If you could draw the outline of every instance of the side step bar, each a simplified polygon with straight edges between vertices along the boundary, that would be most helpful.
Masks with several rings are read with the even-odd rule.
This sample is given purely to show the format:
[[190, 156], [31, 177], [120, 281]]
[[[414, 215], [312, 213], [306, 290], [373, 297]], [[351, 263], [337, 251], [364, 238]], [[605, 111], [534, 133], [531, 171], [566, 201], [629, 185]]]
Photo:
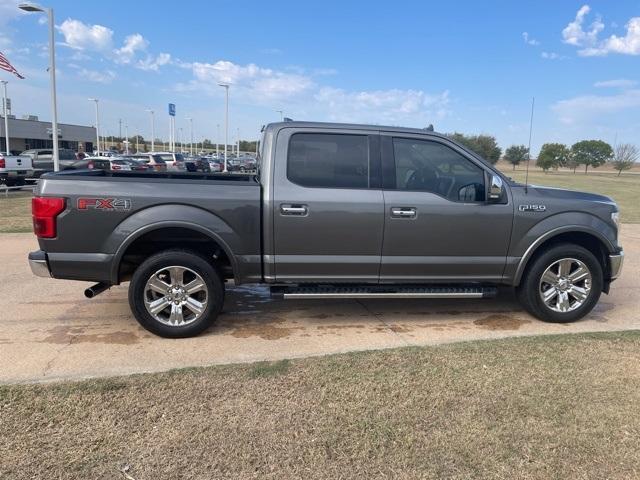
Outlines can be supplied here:
[[291, 299], [337, 299], [344, 298], [361, 299], [372, 298], [393, 299], [426, 298], [441, 299], [464, 298], [485, 298], [494, 297], [497, 293], [497, 288], [493, 286], [450, 286], [434, 285], [430, 286], [420, 285], [405, 285], [389, 286], [385, 285], [355, 286], [346, 285], [338, 286], [316, 285], [318, 286], [275, 286], [271, 288], [271, 295], [276, 298]]

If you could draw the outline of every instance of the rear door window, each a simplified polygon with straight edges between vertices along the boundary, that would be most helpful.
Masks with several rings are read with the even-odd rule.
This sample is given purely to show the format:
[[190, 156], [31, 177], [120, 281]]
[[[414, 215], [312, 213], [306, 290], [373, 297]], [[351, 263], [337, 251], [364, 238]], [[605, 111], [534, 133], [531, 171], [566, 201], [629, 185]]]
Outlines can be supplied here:
[[304, 187], [365, 189], [369, 187], [369, 152], [368, 137], [364, 135], [352, 135], [317, 133], [298, 133], [292, 135], [290, 140], [287, 161], [287, 176], [290, 181]]

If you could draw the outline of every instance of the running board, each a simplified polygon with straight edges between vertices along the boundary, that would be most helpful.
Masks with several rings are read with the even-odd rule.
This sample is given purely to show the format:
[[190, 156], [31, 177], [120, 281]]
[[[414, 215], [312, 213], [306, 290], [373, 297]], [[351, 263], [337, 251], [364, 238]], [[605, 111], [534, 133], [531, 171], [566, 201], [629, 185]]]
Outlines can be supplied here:
[[494, 297], [497, 293], [497, 288], [493, 286], [432, 286], [416, 285], [394, 286], [382, 285], [360, 286], [330, 286], [322, 285], [320, 286], [275, 286], [271, 288], [271, 295], [276, 298], [291, 299], [338, 299], [342, 298], [361, 299], [375, 298], [392, 299], [425, 298], [442, 299], [465, 298], [485, 298]]

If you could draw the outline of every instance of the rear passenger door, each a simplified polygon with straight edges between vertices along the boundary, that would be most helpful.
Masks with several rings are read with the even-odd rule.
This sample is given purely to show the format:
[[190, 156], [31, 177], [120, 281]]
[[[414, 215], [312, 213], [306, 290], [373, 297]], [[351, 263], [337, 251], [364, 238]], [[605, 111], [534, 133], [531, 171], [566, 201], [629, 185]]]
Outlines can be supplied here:
[[475, 281], [498, 282], [502, 279], [512, 227], [513, 209], [508, 188], [501, 203], [487, 203], [486, 198], [486, 167], [448, 140], [433, 136], [389, 134], [381, 135], [386, 221], [380, 278], [380, 282], [424, 282]]
[[381, 186], [379, 139], [377, 132], [289, 128], [281, 130], [277, 136], [273, 191], [273, 228], [276, 280], [303, 282], [378, 282], [384, 219], [384, 204]]

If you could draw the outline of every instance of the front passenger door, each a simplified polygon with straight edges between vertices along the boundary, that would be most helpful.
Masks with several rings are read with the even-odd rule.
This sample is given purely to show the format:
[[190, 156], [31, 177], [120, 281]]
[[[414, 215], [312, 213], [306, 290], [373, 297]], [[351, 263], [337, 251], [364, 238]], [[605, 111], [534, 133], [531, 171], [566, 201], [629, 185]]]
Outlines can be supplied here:
[[439, 137], [383, 134], [382, 140], [385, 210], [385, 225], [380, 278], [380, 282], [454, 282], [475, 281], [498, 282], [503, 274], [512, 226], [513, 208], [508, 196], [502, 204], [487, 203], [485, 197], [485, 168], [453, 143]]

